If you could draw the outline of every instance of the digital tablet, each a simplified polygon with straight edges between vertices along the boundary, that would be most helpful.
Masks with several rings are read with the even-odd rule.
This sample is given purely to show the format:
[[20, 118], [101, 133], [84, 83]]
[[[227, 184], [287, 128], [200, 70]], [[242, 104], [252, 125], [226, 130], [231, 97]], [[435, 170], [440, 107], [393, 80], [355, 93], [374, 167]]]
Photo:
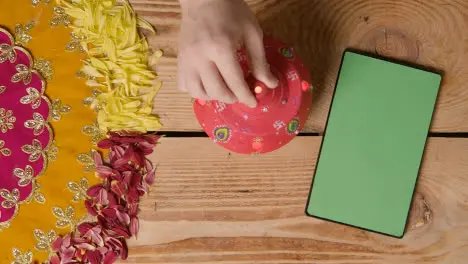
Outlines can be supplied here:
[[441, 81], [440, 74], [371, 57], [350, 51], [345, 51], [331, 107], [306, 210], [307, 215], [348, 225], [400, 238], [403, 236], [420, 167], [422, 160], [428, 133]]

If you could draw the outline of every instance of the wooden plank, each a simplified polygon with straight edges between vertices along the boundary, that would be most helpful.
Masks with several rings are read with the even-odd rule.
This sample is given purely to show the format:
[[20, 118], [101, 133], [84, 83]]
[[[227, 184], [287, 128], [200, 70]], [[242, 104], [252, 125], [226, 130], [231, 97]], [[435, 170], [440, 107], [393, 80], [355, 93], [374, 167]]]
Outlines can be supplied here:
[[[266, 31], [294, 45], [310, 70], [315, 85], [314, 104], [310, 118], [305, 129], [306, 132], [323, 132], [343, 50], [348, 47], [352, 47], [389, 57], [442, 70], [446, 73], [431, 132], [468, 132], [468, 91], [467, 87], [468, 79], [468, 36], [465, 32], [468, 25], [468, 2], [463, 0], [332, 0], [249, 0], [249, 4], [254, 9]], [[164, 85], [155, 102], [156, 112], [160, 114], [166, 130], [187, 131], [198, 131], [200, 127], [192, 112], [191, 99], [176, 90], [176, 71], [177, 38], [181, 15], [177, 0], [130, 0], [137, 12], [156, 26], [159, 35], [149, 38], [152, 47], [164, 49], [166, 55], [157, 68]]]
[[157, 179], [148, 197], [141, 202], [141, 230], [138, 240], [130, 242], [130, 263], [251, 263], [392, 263], [465, 263], [468, 258], [468, 173], [468, 139], [433, 138], [429, 141], [406, 235], [400, 240], [304, 216], [304, 210], [320, 143], [321, 137], [299, 137], [279, 151], [267, 155], [247, 156], [232, 154], [206, 139], [196, 138], [164, 139], [150, 160], [159, 165]]

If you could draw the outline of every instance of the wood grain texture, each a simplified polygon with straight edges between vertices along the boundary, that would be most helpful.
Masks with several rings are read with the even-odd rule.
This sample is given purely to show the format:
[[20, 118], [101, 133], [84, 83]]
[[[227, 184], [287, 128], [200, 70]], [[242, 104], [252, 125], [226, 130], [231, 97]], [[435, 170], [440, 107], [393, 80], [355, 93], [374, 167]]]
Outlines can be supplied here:
[[151, 159], [158, 167], [157, 179], [149, 195], [141, 204], [141, 229], [139, 238], [130, 242], [130, 254], [128, 263], [227, 263], [231, 264], [256, 263], [282, 264], [305, 263], [438, 263], [463, 264], [468, 258], [468, 143], [468, 139], [433, 138], [429, 141], [414, 201], [406, 235], [400, 240], [303, 216], [304, 210], [321, 141], [321, 137], [299, 137], [290, 144], [274, 153], [257, 156], [243, 156], [230, 153], [206, 139], [195, 138], [163, 139]]
[[[344, 49], [350, 47], [376, 54], [444, 71], [445, 76], [432, 128], [432, 132], [468, 132], [468, 86], [468, 32], [468, 2], [464, 0], [279, 0], [248, 0], [249, 4], [257, 14], [266, 32], [280, 38], [294, 46], [310, 70], [315, 85], [314, 104], [311, 116], [305, 128], [305, 132], [323, 132], [340, 63], [342, 53]], [[176, 90], [176, 72], [177, 38], [181, 15], [177, 0], [130, 0], [138, 14], [154, 24], [158, 31], [158, 35], [148, 37], [153, 48], [162, 48], [165, 52], [165, 56], [157, 68], [164, 85], [155, 102], [155, 112], [160, 115], [166, 130], [179, 131], [199, 131], [200, 127], [192, 112], [191, 99]]]

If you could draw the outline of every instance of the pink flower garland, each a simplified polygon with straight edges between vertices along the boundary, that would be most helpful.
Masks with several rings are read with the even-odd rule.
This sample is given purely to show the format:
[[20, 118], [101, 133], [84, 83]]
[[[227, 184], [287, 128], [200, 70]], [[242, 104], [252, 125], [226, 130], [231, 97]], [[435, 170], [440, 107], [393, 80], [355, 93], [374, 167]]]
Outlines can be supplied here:
[[87, 192], [89, 198], [84, 202], [89, 214], [98, 220], [92, 222], [88, 222], [78, 225], [76, 233], [71, 233], [57, 239], [52, 245], [52, 250], [56, 252], [50, 259], [50, 264], [69, 264], [76, 263], [107, 264], [114, 263], [119, 257], [124, 260], [129, 256], [126, 240], [133, 236], [137, 236], [139, 229], [138, 211], [140, 197], [147, 193], [150, 185], [155, 181], [155, 170], [146, 156], [152, 153], [155, 146], [160, 137], [156, 135], [121, 135], [114, 133], [110, 133], [109, 138], [102, 141], [97, 145], [102, 149], [110, 149], [108, 164], [103, 161], [101, 156], [97, 151], [94, 157], [98, 176], [103, 179], [102, 183], [89, 188]]

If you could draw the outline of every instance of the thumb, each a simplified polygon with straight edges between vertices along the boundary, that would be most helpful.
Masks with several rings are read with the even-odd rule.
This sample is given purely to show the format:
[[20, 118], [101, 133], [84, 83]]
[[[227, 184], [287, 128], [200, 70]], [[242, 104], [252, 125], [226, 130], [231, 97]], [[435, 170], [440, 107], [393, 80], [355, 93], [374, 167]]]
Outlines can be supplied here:
[[271, 72], [269, 63], [268, 63], [266, 58], [262, 35], [260, 30], [260, 33], [256, 32], [251, 33], [246, 35], [245, 44], [246, 49], [249, 59], [249, 61], [254, 77], [258, 80], [264, 83], [267, 87], [272, 88], [276, 88], [279, 83], [278, 79]]

